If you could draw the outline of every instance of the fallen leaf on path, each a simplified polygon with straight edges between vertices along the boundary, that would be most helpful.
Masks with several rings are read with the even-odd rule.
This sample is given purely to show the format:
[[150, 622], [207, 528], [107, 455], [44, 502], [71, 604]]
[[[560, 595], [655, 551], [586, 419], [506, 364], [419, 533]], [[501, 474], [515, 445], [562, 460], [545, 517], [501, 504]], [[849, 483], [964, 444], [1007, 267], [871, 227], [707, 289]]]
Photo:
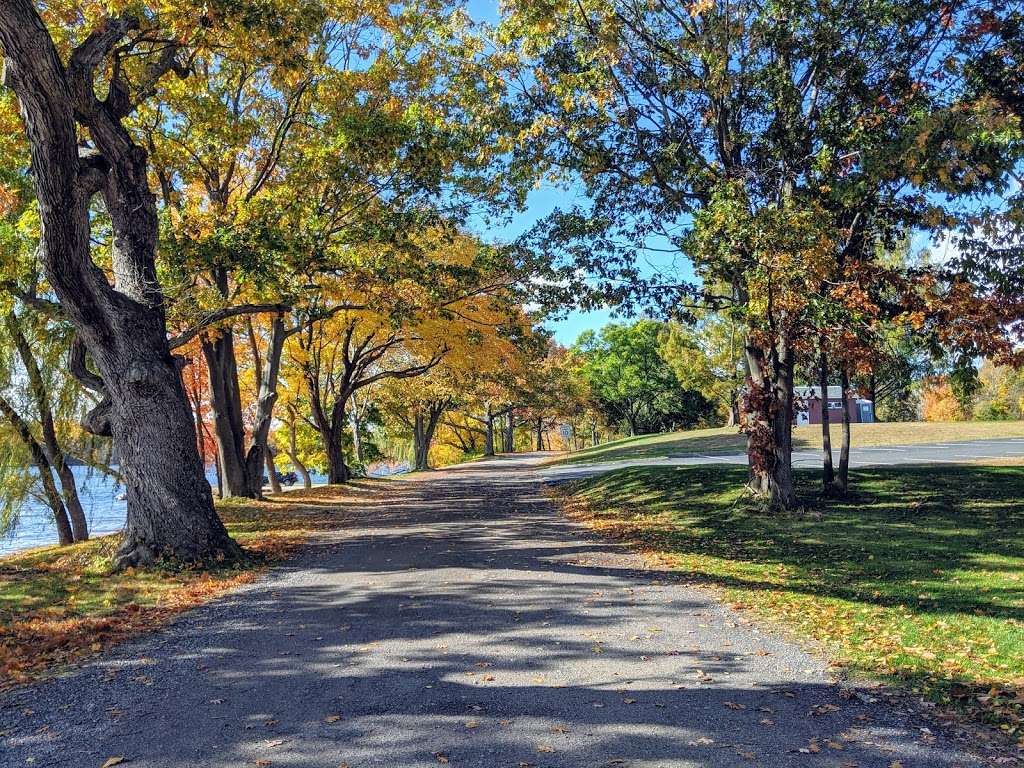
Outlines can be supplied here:
[[441, 764], [449, 764], [450, 761], [447, 755], [439, 752], [440, 753], [434, 753], [434, 756], [437, 762]]
[[811, 709], [810, 714], [813, 716], [818, 716], [832, 713], [840, 711], [840, 707], [833, 704], [822, 704], [816, 706]]
[[543, 753], [553, 753], [557, 751], [553, 746], [546, 744], [538, 744], [536, 748], [538, 752]]
[[733, 710], [737, 710], [737, 711], [746, 709], [746, 705], [739, 703], [728, 701], [723, 702], [723, 704], [726, 707]]
[[798, 751], [803, 754], [816, 754], [821, 752], [820, 747], [816, 738], [810, 739], [807, 748], [800, 748]]
[[336, 723], [342, 719], [341, 715], [335, 714], [331, 714], [324, 718], [324, 722], [330, 724]]
[[122, 764], [127, 762], [126, 758], [122, 756], [111, 756], [102, 764], [101, 768], [111, 768], [114, 766]]

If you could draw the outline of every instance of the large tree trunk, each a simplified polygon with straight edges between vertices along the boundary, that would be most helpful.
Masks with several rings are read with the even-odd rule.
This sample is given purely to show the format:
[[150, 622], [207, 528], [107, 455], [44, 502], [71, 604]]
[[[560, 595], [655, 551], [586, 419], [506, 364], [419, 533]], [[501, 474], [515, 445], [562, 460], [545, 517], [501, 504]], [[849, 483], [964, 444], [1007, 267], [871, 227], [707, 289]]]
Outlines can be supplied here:
[[252, 497], [246, 465], [244, 448], [245, 434], [233, 334], [230, 329], [225, 329], [214, 336], [204, 335], [201, 345], [209, 374], [210, 400], [214, 430], [223, 477], [224, 494], [228, 497]]
[[328, 483], [333, 485], [347, 483], [352, 478], [345, 460], [343, 445], [343, 437], [341, 431], [329, 427], [325, 430], [321, 430], [321, 435], [324, 445], [328, 467]]
[[[42, 225], [41, 260], [50, 284], [99, 371], [99, 378], [80, 367], [76, 375], [104, 394], [103, 406], [89, 415], [89, 428], [113, 436], [127, 488], [128, 506], [124, 538], [115, 563], [118, 567], [149, 562], [163, 555], [189, 560], [234, 556], [240, 552], [215, 514], [211, 491], [199, 462], [191, 413], [167, 339], [164, 298], [158, 282], [155, 265], [158, 225], [154, 198], [148, 186], [146, 154], [120, 122], [127, 84], [120, 82], [105, 89], [109, 101], [98, 101], [95, 72], [110, 52], [138, 22], [126, 17], [104, 19], [92, 34], [78, 36], [81, 43], [64, 66], [31, 0], [6, 0], [0, 6], [0, 39], [5, 55], [4, 80], [20, 101], [32, 158], [33, 179]], [[91, 259], [90, 200], [102, 191], [112, 232], [110, 252], [113, 285]], [[86, 128], [96, 150], [80, 158], [78, 121]]]
[[[191, 416], [177, 371], [169, 355], [163, 362], [151, 357], [145, 365], [145, 351], [139, 348], [123, 378], [110, 388], [113, 405], [112, 430], [127, 488], [128, 517], [119, 565], [145, 564], [165, 555], [188, 560], [236, 556], [238, 550], [214, 512], [211, 489], [198, 459]], [[110, 371], [113, 361], [99, 363], [100, 369]], [[118, 379], [112, 371], [103, 377], [110, 382]], [[154, 346], [158, 340], [152, 335], [149, 340]]]
[[427, 471], [430, 469], [429, 460], [429, 445], [427, 439], [427, 432], [426, 419], [421, 411], [417, 411], [414, 416], [413, 437], [414, 461], [414, 471]]
[[[258, 392], [250, 446], [245, 456], [244, 468], [247, 485], [247, 495], [252, 498], [262, 498], [262, 478], [265, 461], [265, 456], [269, 456], [267, 447], [274, 406], [278, 397], [277, 391], [281, 360], [286, 333], [283, 316], [279, 314], [272, 322], [271, 331], [265, 363], [260, 363], [258, 349], [253, 341], [254, 357], [257, 363]], [[272, 487], [275, 492], [280, 492], [279, 484], [275, 489], [276, 479], [272, 474], [270, 478]]]
[[796, 503], [791, 462], [792, 444], [793, 394], [793, 357], [786, 341], [782, 339], [772, 351], [770, 361], [760, 348], [749, 343], [746, 347], [746, 366], [749, 373], [747, 391], [745, 428], [748, 435], [748, 456], [750, 471], [748, 487], [755, 496], [761, 499], [771, 508], [792, 508]]
[[838, 491], [845, 494], [849, 487], [849, 464], [851, 440], [851, 421], [847, 399], [850, 386], [848, 370], [845, 364], [841, 368], [841, 382], [843, 401], [842, 441], [841, 445], [839, 467], [837, 479], [835, 484]]
[[342, 426], [345, 420], [345, 398], [339, 398], [335, 403], [330, 416], [324, 412], [320, 399], [318, 387], [312, 377], [306, 377], [310, 389], [312, 418], [320, 437], [327, 461], [328, 477], [328, 484], [344, 484], [350, 480], [350, 473], [345, 461], [343, 445], [343, 435]]
[[58, 535], [59, 545], [68, 545], [74, 542], [73, 531], [63, 502], [54, 482], [52, 468], [43, 448], [34, 437], [30, 427], [17, 413], [11, 404], [4, 398], [0, 396], [0, 412], [15, 430], [21, 440], [28, 450], [38, 473], [46, 501], [53, 515]]
[[60, 482], [63, 499], [70, 518], [75, 542], [87, 541], [89, 537], [88, 524], [77, 489], [77, 482], [71, 467], [67, 463], [65, 454], [61, 451], [55, 453], [55, 466]]
[[596, 420], [591, 420], [591, 440], [592, 446], [596, 447], [599, 443], [599, 438]]
[[543, 451], [544, 447], [543, 436], [544, 436], [543, 427], [543, 418], [537, 418], [535, 424], [536, 446], [536, 451]]
[[414, 457], [415, 471], [427, 471], [431, 469], [429, 455], [437, 425], [448, 407], [448, 403], [444, 401], [437, 401], [427, 404], [426, 413], [420, 410], [416, 412], [413, 423]]
[[282, 493], [282, 488], [277, 476], [277, 472], [274, 460], [273, 451], [268, 448], [265, 453], [265, 466], [269, 483], [273, 493], [278, 494]]
[[506, 421], [503, 434], [503, 452], [508, 453], [515, 453], [514, 440], [515, 419], [514, 410], [510, 409], [506, 415]]
[[822, 476], [823, 488], [826, 493], [832, 490], [835, 477], [833, 463], [830, 429], [830, 420], [828, 390], [829, 371], [825, 338], [822, 335], [819, 339], [819, 386], [821, 390], [821, 397], [822, 453]]

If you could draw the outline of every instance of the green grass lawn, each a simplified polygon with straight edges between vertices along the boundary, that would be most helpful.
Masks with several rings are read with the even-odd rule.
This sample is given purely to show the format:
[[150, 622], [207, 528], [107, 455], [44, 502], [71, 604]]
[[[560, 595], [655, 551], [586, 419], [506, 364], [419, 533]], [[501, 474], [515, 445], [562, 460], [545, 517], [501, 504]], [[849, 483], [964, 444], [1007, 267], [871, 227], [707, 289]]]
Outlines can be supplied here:
[[[743, 453], [746, 447], [746, 437], [733, 427], [683, 431], [627, 438], [571, 453], [557, 459], [552, 463], [587, 463], [657, 458], [668, 456], [687, 456]], [[863, 447], [1010, 437], [1024, 437], [1024, 421], [993, 421], [989, 422], [908, 422], [853, 424], [851, 440], [853, 447]], [[808, 425], [794, 428], [794, 445], [796, 449], [819, 448], [821, 444], [821, 425]], [[841, 427], [833, 424], [831, 431], [834, 449], [838, 449]]]
[[855, 674], [898, 681], [937, 701], [966, 709], [1020, 738], [1024, 698], [1024, 466], [903, 467], [856, 470], [853, 475], [854, 492], [844, 500], [819, 498], [816, 472], [799, 472], [798, 483], [807, 507], [798, 514], [774, 516], [756, 511], [742, 499], [745, 468], [685, 466], [626, 468], [560, 487], [568, 509], [600, 530], [633, 541], [658, 562], [725, 591], [727, 599], [826, 645], [836, 661]]

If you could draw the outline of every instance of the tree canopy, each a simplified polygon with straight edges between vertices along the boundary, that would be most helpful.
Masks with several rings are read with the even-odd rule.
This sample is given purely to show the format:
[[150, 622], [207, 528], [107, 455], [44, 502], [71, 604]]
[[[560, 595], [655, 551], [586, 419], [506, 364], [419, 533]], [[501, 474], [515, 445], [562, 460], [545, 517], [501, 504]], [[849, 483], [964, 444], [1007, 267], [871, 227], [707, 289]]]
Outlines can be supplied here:
[[[916, 380], [936, 375], [965, 412], [1014, 413], [1012, 371], [1020, 364], [1021, 284], [1021, 11], [1013, 3], [882, 0], [508, 2], [494, 25], [476, 23], [457, 2], [47, 2], [9, 0], [0, 10], [4, 87], [0, 94], [0, 412], [12, 451], [3, 464], [6, 510], [34, 495], [50, 509], [64, 542], [87, 536], [69, 463], [83, 460], [119, 478], [127, 488], [128, 526], [117, 560], [122, 568], [162, 559], [219, 560], [241, 555], [217, 517], [207, 470], [222, 496], [260, 497], [282, 467], [340, 484], [381, 457], [424, 470], [444, 460], [522, 448], [578, 447], [617, 432], [636, 434], [708, 423], [733, 424], [747, 436], [748, 490], [770, 507], [793, 507], [792, 434], [797, 379], [869, 393], [883, 414], [910, 416]], [[587, 332], [568, 350], [552, 340], [549, 320], [600, 304], [635, 318]], [[510, 243], [496, 226], [524, 213], [537, 186], [572, 192]], [[825, 485], [847, 487], [848, 428], [838, 472], [825, 471]], [[646, 263], [657, 252], [687, 266], [681, 274]], [[952, 246], [948, 259], [928, 258], [928, 241]]]

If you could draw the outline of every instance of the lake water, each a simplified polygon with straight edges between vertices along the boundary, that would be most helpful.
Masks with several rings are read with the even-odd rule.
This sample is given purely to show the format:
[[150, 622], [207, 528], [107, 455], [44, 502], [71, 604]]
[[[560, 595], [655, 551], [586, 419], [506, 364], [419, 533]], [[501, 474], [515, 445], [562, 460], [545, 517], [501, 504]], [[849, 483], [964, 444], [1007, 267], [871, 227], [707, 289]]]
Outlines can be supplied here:
[[[90, 536], [120, 531], [126, 519], [126, 502], [117, 498], [124, 493], [124, 488], [108, 476], [84, 466], [76, 466], [72, 468], [76, 477], [79, 493], [89, 526]], [[0, 555], [33, 547], [57, 543], [57, 535], [52, 513], [45, 504], [30, 498], [20, 512], [19, 521], [12, 532], [0, 539]], [[371, 470], [371, 475], [382, 476], [396, 473], [396, 469], [382, 465]], [[311, 473], [311, 480], [315, 485], [326, 483], [326, 476]], [[212, 486], [216, 487], [216, 473], [211, 469], [206, 474]], [[401, 466], [398, 471], [407, 469]], [[302, 486], [298, 484], [294, 488]]]

